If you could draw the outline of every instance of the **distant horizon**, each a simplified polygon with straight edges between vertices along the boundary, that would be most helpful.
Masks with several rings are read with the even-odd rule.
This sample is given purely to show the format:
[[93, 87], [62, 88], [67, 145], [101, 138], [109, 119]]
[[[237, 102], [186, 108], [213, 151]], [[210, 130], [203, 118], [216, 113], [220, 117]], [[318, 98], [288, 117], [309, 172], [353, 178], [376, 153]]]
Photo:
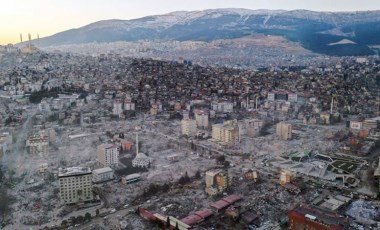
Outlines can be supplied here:
[[311, 0], [306, 2], [303, 0], [257, 0], [253, 2], [245, 0], [237, 0], [233, 1], [227, 0], [210, 1], [194, 0], [191, 2], [180, 2], [173, 0], [160, 1], [158, 5], [156, 0], [148, 0], [130, 1], [126, 2], [119, 0], [110, 0], [106, 2], [99, 0], [93, 0], [91, 4], [87, 4], [83, 1], [69, 0], [64, 1], [54, 0], [21, 0], [17, 2], [6, 0], [0, 9], [0, 26], [2, 33], [0, 40], [1, 45], [20, 43], [20, 33], [23, 34], [23, 41], [28, 41], [28, 33], [30, 33], [33, 40], [39, 34], [40, 38], [47, 37], [63, 31], [79, 28], [95, 22], [109, 20], [128, 20], [141, 18], [154, 15], [162, 15], [174, 12], [187, 11], [200, 11], [218, 9], [244, 9], [256, 11], [259, 10], [284, 11], [305, 10], [317, 12], [357, 12], [376, 11], [380, 10], [380, 2], [375, 3], [370, 0], [363, 0], [359, 2], [354, 0], [337, 0], [333, 2], [330, 0]]

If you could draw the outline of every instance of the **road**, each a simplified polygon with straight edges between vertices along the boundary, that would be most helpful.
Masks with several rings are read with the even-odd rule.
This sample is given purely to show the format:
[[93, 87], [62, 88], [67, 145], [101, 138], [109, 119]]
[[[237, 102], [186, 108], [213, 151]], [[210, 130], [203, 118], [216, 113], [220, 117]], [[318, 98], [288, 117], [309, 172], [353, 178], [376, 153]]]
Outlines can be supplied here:
[[[76, 227], [73, 228], [73, 230], [90, 230], [92, 226], [96, 225], [100, 225], [104, 220], [104, 217], [95, 217], [89, 222], [83, 225]], [[131, 206], [126, 209], [122, 209], [115, 212], [106, 216], [108, 220], [115, 218], [119, 215], [122, 217], [123, 217], [130, 213], [128, 212], [131, 210], [135, 211], [138, 207], [139, 206]]]

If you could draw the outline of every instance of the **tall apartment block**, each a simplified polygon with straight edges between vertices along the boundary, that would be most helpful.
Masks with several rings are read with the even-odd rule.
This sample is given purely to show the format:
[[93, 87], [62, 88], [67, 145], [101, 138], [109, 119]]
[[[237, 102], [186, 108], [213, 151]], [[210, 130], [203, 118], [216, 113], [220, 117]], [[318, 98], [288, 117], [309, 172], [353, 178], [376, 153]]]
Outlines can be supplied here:
[[58, 177], [59, 175], [60, 195], [60, 200], [62, 205], [67, 204], [71, 204], [93, 200], [92, 183], [92, 173], [90, 169], [91, 168], [74, 167], [70, 168], [59, 168], [59, 172]]
[[119, 146], [112, 144], [103, 144], [99, 146], [98, 146], [97, 150], [98, 160], [101, 165], [105, 167], [108, 166], [113, 167], [117, 167], [118, 165], [119, 150]]

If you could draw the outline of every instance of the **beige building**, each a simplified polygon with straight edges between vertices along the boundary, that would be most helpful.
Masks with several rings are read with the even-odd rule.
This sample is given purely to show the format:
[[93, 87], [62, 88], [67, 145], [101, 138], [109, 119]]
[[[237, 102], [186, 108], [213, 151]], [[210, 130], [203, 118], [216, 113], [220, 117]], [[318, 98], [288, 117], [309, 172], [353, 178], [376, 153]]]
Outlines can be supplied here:
[[92, 183], [92, 173], [90, 169], [91, 168], [74, 167], [70, 168], [59, 168], [59, 175], [60, 195], [59, 193], [61, 203], [62, 205], [67, 204], [72, 204], [80, 202], [90, 201], [93, 200]]
[[26, 142], [26, 146], [29, 147], [29, 152], [34, 155], [37, 155], [44, 156], [48, 155], [49, 140], [49, 136], [34, 135], [30, 137], [29, 138]]
[[276, 132], [278, 137], [282, 140], [290, 140], [292, 137], [292, 125], [284, 122], [281, 122], [276, 125]]
[[230, 186], [231, 182], [231, 181], [228, 175], [228, 172], [221, 169], [215, 169], [206, 172], [205, 181], [206, 179], [206, 186], [205, 190], [207, 194], [211, 196], [215, 195], [224, 191]]
[[284, 170], [282, 170], [280, 176], [280, 184], [284, 186], [284, 185], [289, 183], [291, 182], [291, 178], [292, 176], [291, 172]]
[[197, 129], [197, 125], [195, 120], [189, 119], [183, 119], [181, 122], [181, 129], [182, 135], [193, 136], [196, 134]]
[[197, 127], [200, 128], [208, 128], [209, 124], [209, 111], [207, 110], [196, 110], [194, 111]]
[[212, 127], [212, 140], [216, 142], [218, 142], [223, 145], [233, 145], [239, 142], [240, 140], [240, 133], [238, 124], [236, 120], [232, 120], [230, 121], [226, 121], [222, 124], [214, 124]]
[[118, 164], [119, 151], [119, 147], [117, 145], [111, 144], [103, 144], [99, 146], [98, 146], [97, 150], [98, 154], [98, 159], [99, 163], [103, 166], [117, 166]]

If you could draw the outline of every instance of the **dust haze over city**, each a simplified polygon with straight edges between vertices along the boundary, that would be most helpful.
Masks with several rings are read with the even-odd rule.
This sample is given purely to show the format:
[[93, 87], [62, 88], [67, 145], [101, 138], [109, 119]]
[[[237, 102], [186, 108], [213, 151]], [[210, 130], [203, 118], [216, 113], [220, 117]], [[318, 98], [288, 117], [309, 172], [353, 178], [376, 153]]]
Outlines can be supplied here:
[[15, 230], [31, 229], [120, 230], [217, 230], [221, 229], [240, 230], [307, 230], [380, 229], [380, 4], [372, 0], [322, 0], [188, 1], [99, 1], [49, 0], [5, 1], [0, 4], [0, 204], [0, 229]]

